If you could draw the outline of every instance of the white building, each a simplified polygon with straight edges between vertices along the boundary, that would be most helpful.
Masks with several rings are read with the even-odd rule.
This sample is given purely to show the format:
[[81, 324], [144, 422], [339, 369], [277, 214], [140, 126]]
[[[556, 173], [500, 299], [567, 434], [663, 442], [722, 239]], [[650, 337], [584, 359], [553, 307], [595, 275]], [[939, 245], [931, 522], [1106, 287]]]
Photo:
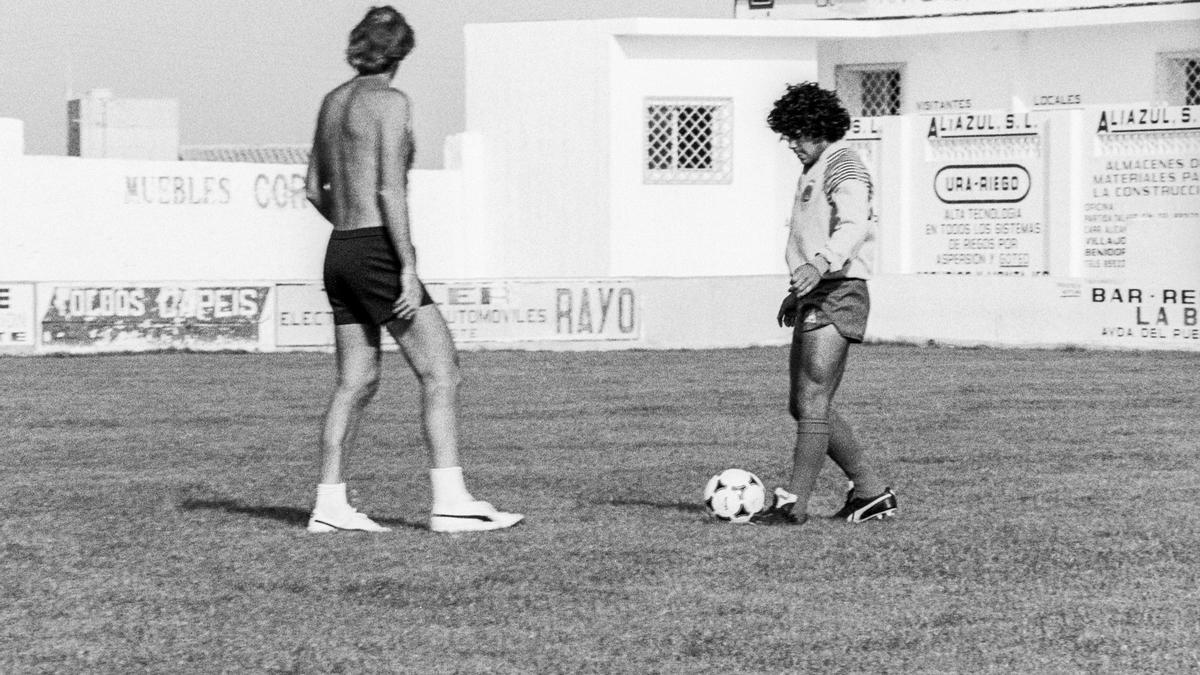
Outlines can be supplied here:
[[179, 156], [179, 116], [178, 101], [174, 99], [137, 99], [117, 98], [110, 89], [96, 89], [68, 102], [68, 156], [91, 158], [177, 160]]
[[489, 275], [721, 276], [780, 272], [780, 229], [796, 174], [795, 162], [765, 125], [765, 116], [786, 83], [813, 80], [838, 90], [854, 114], [868, 116], [974, 112], [1066, 110], [1099, 105], [1192, 105], [1200, 100], [1200, 4], [1163, 1], [1155, 3], [1088, 0], [799, 0], [774, 2], [772, 9], [751, 9], [741, 0], [735, 20], [627, 20], [473, 25], [467, 28], [467, 129], [463, 167], [479, 174], [466, 184], [479, 197], [486, 215], [467, 239], [478, 245], [471, 267]]

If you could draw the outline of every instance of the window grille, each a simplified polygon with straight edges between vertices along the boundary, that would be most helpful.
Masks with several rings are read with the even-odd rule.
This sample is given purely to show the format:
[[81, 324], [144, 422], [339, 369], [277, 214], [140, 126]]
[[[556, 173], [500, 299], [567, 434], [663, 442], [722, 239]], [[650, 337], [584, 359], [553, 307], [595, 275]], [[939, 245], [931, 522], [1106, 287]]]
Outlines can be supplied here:
[[730, 99], [650, 99], [645, 103], [645, 182], [655, 184], [730, 183], [732, 178], [731, 148], [732, 114], [732, 103]]
[[1159, 76], [1160, 98], [1169, 105], [1200, 105], [1200, 54], [1162, 54], [1159, 59]]
[[852, 116], [876, 117], [901, 114], [902, 104], [902, 68], [895, 64], [880, 64], [878, 65], [839, 65], [836, 69], [836, 84], [840, 99]]
[[1200, 105], [1200, 59], [1195, 58], [1183, 60], [1184, 82], [1184, 88], [1185, 94], [1184, 105]]

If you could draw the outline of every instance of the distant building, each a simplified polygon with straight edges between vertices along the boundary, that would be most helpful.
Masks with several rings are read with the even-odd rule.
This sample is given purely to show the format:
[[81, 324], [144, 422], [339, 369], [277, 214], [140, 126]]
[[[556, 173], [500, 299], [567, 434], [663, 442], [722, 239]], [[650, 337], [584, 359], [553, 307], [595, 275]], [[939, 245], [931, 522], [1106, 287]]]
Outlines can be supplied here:
[[179, 107], [177, 99], [119, 99], [109, 89], [93, 89], [78, 98], [68, 102], [68, 155], [73, 157], [129, 159], [177, 160], [179, 152]]
[[[295, 165], [307, 163], [311, 147], [306, 144], [277, 144], [273, 145], [229, 144], [194, 146], [179, 146], [179, 107], [177, 99], [118, 99], [110, 89], [93, 89], [78, 98], [68, 102], [68, 156], [90, 158], [133, 159], [167, 161], [231, 162], [238, 163]], [[23, 128], [15, 127], [7, 133], [0, 133], [0, 154], [23, 154]]]
[[0, 157], [11, 156], [24, 155], [24, 123], [20, 120], [8, 118], [0, 118]]

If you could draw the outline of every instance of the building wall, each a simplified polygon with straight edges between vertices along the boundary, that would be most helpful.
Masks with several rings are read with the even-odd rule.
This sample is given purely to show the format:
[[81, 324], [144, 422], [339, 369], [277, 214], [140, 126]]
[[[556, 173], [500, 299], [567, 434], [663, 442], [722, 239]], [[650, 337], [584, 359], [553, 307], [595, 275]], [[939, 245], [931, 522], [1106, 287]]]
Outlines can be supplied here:
[[[0, 157], [0, 278], [13, 281], [230, 280], [235, 279], [318, 280], [330, 227], [304, 199], [304, 166], [129, 160], [96, 160], [43, 156]], [[456, 277], [460, 271], [454, 264], [461, 226], [459, 181], [454, 171], [413, 171], [410, 180], [410, 207], [416, 245], [420, 252], [419, 271], [429, 277]]]
[[1150, 103], [1162, 100], [1157, 88], [1158, 54], [1200, 49], [1200, 21], [1182, 22], [1177, 21], [997, 32], [981, 32], [820, 42], [818, 54], [821, 83], [835, 87], [835, 67], [844, 64], [903, 64], [903, 112], [933, 112], [962, 109], [989, 110], [1025, 109], [1119, 103]]
[[466, 78], [466, 116], [468, 132], [477, 139], [483, 194], [489, 232], [480, 236], [478, 244], [491, 254], [482, 258], [475, 274], [537, 277], [572, 275], [603, 275], [608, 273], [610, 222], [608, 160], [611, 37], [594, 22], [543, 23], [471, 25], [467, 27]]
[[[693, 37], [655, 37], [621, 36], [614, 71], [612, 110], [612, 275], [673, 276], [752, 275], [783, 271], [782, 250], [790, 191], [798, 171], [787, 150], [764, 123], [773, 101], [782, 94], [784, 84], [816, 78], [815, 42], [801, 39], [746, 40]], [[643, 177], [646, 164], [645, 100], [660, 97], [725, 97], [732, 101], [733, 170], [729, 184], [647, 184]]]

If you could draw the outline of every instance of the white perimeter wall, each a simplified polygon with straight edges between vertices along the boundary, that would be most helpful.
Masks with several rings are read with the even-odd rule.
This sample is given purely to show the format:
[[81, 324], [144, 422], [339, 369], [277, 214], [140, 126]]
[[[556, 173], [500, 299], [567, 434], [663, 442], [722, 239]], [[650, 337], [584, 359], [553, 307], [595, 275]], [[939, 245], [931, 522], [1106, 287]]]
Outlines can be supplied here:
[[[0, 281], [152, 280], [319, 279], [330, 227], [304, 199], [304, 166], [87, 159], [37, 156], [0, 156]], [[411, 209], [421, 274], [433, 277], [461, 276], [462, 207], [459, 173], [451, 171], [414, 171], [411, 177]]]

